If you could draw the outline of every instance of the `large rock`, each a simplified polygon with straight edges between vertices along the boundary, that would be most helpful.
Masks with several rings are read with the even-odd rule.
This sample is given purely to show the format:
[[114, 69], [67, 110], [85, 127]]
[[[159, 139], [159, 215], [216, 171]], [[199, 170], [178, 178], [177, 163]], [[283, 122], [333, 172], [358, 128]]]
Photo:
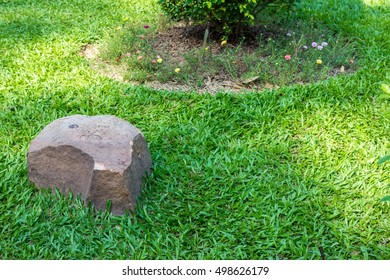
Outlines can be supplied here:
[[96, 209], [106, 210], [107, 200], [111, 200], [111, 212], [116, 215], [124, 214], [128, 210], [134, 211], [137, 196], [140, 192], [143, 177], [151, 172], [152, 164], [151, 157], [145, 140], [142, 134], [136, 127], [125, 121], [116, 117], [107, 115], [90, 117], [81, 115], [77, 115], [58, 119], [47, 125], [31, 143], [27, 155], [29, 179], [39, 187], [57, 189], [64, 193], [71, 192], [76, 195], [80, 195], [84, 201], [91, 201]]

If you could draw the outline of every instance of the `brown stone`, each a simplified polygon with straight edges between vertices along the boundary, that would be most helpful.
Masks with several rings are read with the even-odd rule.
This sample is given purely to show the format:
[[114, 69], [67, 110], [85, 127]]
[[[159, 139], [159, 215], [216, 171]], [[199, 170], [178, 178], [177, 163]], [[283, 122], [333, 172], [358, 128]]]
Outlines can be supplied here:
[[27, 156], [29, 179], [39, 187], [57, 189], [64, 193], [71, 192], [75, 195], [80, 195], [83, 200], [92, 202], [96, 209], [106, 210], [107, 200], [111, 200], [111, 212], [116, 215], [124, 214], [128, 210], [135, 211], [136, 198], [140, 193], [143, 177], [151, 173], [152, 165], [152, 160], [143, 135], [137, 128], [126, 121], [113, 116], [106, 115], [102, 116], [91, 116], [75, 115], [56, 120], [46, 126], [30, 144]]

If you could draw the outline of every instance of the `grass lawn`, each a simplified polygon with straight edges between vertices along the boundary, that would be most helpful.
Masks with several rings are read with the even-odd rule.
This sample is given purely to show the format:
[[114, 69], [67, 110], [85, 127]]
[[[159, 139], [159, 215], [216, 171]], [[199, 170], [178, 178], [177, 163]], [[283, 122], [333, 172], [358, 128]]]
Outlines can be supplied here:
[[[95, 71], [79, 53], [86, 44], [106, 44], [109, 37], [125, 16], [136, 25], [152, 24], [160, 12], [153, 0], [0, 0], [0, 259], [321, 259], [320, 246], [328, 259], [390, 259], [390, 204], [378, 201], [389, 193], [390, 163], [378, 165], [378, 159], [390, 152], [390, 122], [389, 101], [380, 99], [382, 83], [390, 84], [390, 7], [382, 1], [341, 0], [301, 1], [302, 16], [316, 19], [318, 23], [354, 40], [359, 54], [359, 66], [356, 72], [305, 85], [288, 85], [275, 89], [238, 94], [220, 93], [216, 95], [154, 90], [117, 81]], [[57, 118], [74, 114], [113, 114], [137, 126], [144, 134], [149, 145], [155, 168], [140, 196], [137, 214], [133, 217], [117, 217], [85, 207], [80, 200], [37, 190], [27, 179], [26, 155], [29, 143], [46, 125]]]

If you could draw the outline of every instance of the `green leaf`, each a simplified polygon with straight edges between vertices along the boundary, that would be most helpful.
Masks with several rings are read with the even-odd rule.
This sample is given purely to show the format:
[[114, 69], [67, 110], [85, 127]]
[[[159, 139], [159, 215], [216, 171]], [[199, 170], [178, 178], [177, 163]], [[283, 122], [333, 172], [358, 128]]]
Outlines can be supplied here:
[[390, 155], [387, 155], [385, 156], [380, 159], [379, 158], [378, 164], [381, 164], [389, 160], [390, 160]]
[[386, 99], [390, 99], [390, 95], [385, 94], [381, 94], [378, 98], [380, 100]]
[[379, 201], [383, 202], [390, 201], [390, 196], [386, 196], [384, 197]]
[[387, 84], [382, 84], [381, 87], [382, 89], [385, 93], [390, 95], [390, 86]]

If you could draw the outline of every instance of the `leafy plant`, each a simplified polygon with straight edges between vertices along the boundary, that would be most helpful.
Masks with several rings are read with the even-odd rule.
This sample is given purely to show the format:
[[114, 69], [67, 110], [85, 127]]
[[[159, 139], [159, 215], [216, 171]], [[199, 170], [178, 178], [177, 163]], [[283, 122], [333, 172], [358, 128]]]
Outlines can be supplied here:
[[382, 84], [381, 87], [384, 93], [385, 94], [383, 94], [380, 96], [378, 97], [381, 99], [390, 99], [390, 86], [387, 84]]
[[[387, 155], [383, 157], [378, 161], [378, 164], [382, 164], [385, 163], [385, 162], [390, 160], [390, 155]], [[390, 195], [383, 197], [380, 201], [384, 202], [386, 201], [390, 201]], [[390, 184], [388, 184], [388, 187], [390, 187]]]
[[233, 34], [237, 37], [241, 32], [244, 25], [253, 25], [257, 16], [267, 7], [271, 7], [278, 8], [279, 13], [281, 8], [290, 7], [296, 1], [294, 0], [226, 0], [209, 0], [205, 1], [197, 0], [193, 1], [189, 0], [159, 0], [159, 2], [165, 12], [174, 20], [185, 20], [187, 21], [192, 20], [200, 24], [209, 24], [214, 26], [221, 32], [227, 35]]

